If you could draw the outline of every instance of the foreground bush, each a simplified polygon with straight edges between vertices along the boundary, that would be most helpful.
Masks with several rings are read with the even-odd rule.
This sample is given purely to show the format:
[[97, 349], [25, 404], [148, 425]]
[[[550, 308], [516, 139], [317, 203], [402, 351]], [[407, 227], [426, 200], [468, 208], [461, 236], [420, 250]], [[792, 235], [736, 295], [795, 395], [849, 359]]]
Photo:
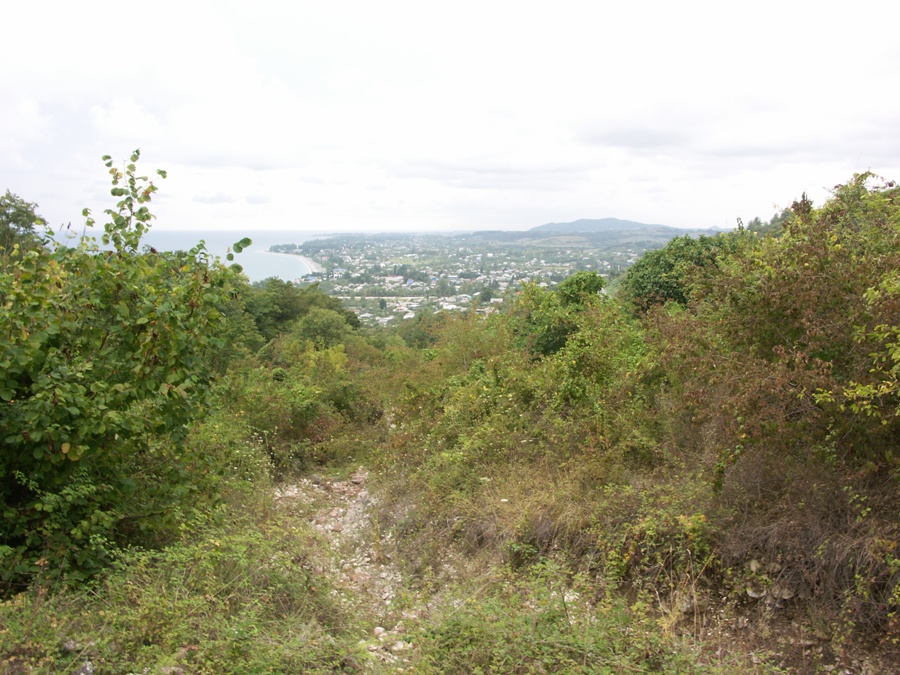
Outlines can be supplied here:
[[0, 271], [0, 424], [4, 451], [0, 456], [0, 591], [24, 584], [36, 574], [51, 580], [82, 580], [104, 567], [121, 538], [123, 527], [169, 528], [178, 521], [178, 512], [196, 502], [196, 486], [190, 474], [196, 459], [184, 450], [189, 426], [201, 412], [212, 380], [215, 351], [222, 346], [217, 331], [232, 289], [233, 273], [211, 262], [203, 247], [175, 254], [138, 249], [152, 218], [147, 205], [157, 187], [145, 177], [136, 176], [137, 151], [122, 171], [106, 157], [118, 205], [104, 213], [109, 217], [102, 238], [109, 251], [90, 239], [72, 248], [48, 240], [8, 259]]

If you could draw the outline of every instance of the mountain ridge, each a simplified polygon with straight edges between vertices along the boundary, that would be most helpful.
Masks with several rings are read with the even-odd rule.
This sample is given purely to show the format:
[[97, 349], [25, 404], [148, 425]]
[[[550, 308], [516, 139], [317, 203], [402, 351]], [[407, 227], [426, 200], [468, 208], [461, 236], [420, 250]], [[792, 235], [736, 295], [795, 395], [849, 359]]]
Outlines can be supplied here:
[[531, 228], [526, 232], [575, 234], [586, 233], [594, 233], [610, 231], [639, 230], [650, 228], [661, 228], [675, 230], [680, 229], [660, 224], [650, 224], [610, 217], [598, 219], [580, 219], [568, 222], [553, 222]]

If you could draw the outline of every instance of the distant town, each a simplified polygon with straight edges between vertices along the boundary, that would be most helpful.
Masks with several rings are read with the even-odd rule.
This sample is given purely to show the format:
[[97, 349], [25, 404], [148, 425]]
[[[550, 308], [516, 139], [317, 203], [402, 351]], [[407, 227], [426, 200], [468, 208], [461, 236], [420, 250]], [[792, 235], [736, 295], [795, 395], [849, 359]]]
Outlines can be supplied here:
[[321, 290], [339, 298], [367, 324], [384, 324], [413, 318], [419, 312], [457, 311], [474, 307], [480, 313], [490, 312], [503, 302], [506, 295], [528, 282], [550, 287], [579, 270], [594, 270], [612, 280], [618, 277], [647, 250], [660, 247], [675, 236], [709, 231], [688, 231], [608, 219], [604, 221], [587, 221], [536, 228], [523, 232], [481, 232], [465, 234], [411, 234], [343, 235], [296, 244], [289, 243], [272, 246], [269, 251], [302, 256], [316, 264], [316, 272], [298, 280], [302, 283], [318, 283]]

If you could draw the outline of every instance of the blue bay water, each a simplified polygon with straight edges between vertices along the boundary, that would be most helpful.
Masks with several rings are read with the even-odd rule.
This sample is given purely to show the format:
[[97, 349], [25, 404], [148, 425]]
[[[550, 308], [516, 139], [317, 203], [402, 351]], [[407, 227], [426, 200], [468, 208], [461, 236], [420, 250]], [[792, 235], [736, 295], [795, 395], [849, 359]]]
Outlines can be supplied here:
[[314, 234], [283, 231], [259, 231], [249, 234], [238, 232], [198, 231], [171, 231], [151, 229], [142, 240], [144, 244], [160, 250], [189, 250], [203, 240], [209, 253], [224, 260], [229, 248], [236, 242], [246, 236], [252, 239], [252, 245], [236, 255], [234, 262], [239, 263], [251, 282], [259, 281], [271, 277], [277, 277], [286, 281], [292, 281], [310, 274], [308, 266], [297, 256], [285, 254], [269, 253], [269, 247], [276, 244], [300, 244], [315, 237]]

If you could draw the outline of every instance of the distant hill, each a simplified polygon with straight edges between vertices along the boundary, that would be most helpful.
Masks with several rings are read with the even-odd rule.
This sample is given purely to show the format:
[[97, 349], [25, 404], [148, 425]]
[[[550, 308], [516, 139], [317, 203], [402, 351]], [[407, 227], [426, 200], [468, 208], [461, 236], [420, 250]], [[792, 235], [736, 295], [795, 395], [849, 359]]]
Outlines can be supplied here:
[[656, 224], [648, 224], [614, 218], [584, 219], [563, 223], [550, 223], [522, 231], [479, 231], [466, 235], [459, 235], [477, 241], [534, 247], [594, 249], [604, 251], [642, 251], [665, 246], [674, 237], [685, 236], [714, 235], [719, 231], [712, 229], [684, 229]]
[[677, 236], [680, 231], [676, 228], [655, 224], [648, 224], [614, 218], [604, 218], [602, 219], [580, 219], [572, 222], [560, 223], [550, 223], [532, 228], [527, 232], [545, 234], [591, 234], [615, 231], [634, 230], [673, 230], [673, 236]]
[[534, 257], [557, 260], [577, 258], [583, 262], [591, 258], [624, 267], [645, 251], [663, 247], [674, 238], [686, 235], [696, 237], [701, 235], [714, 236], [719, 231], [712, 229], [684, 229], [612, 218], [584, 219], [566, 223], [550, 223], [525, 230], [486, 230], [458, 233], [414, 233], [344, 234], [304, 242], [296, 251], [304, 255], [314, 257], [325, 251], [336, 251], [343, 248], [357, 248], [395, 246], [411, 250], [437, 252], [449, 245], [456, 251], [469, 246], [480, 246], [486, 252], [501, 252], [529, 259]]

